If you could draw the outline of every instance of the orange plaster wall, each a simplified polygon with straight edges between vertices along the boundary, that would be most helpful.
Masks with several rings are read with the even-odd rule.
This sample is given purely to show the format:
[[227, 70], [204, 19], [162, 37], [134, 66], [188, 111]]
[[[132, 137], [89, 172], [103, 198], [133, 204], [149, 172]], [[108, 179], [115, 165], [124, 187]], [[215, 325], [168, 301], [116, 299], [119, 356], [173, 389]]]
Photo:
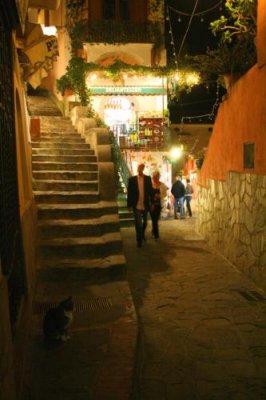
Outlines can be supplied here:
[[257, 33], [257, 37], [258, 57], [258, 64], [261, 66], [266, 64], [266, 0], [258, 0], [258, 14]]
[[[259, 68], [256, 64], [250, 71], [237, 82], [233, 86], [226, 100], [221, 103], [209, 144], [207, 154], [200, 173], [199, 179], [199, 183], [205, 186], [207, 179], [222, 180], [226, 180], [226, 175], [229, 171], [233, 171], [241, 173], [251, 173], [259, 175], [266, 175], [266, 66]], [[243, 144], [247, 142], [255, 142], [255, 168], [246, 170], [243, 167]]]

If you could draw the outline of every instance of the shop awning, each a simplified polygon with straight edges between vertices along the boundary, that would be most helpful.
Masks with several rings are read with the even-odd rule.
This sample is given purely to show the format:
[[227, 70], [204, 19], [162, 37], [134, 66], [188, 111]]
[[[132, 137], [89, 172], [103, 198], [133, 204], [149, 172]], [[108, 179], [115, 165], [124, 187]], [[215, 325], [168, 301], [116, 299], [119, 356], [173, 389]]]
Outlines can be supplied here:
[[90, 91], [92, 95], [167, 95], [167, 89], [162, 87], [148, 87], [126, 86], [104, 86], [102, 87], [90, 87]]

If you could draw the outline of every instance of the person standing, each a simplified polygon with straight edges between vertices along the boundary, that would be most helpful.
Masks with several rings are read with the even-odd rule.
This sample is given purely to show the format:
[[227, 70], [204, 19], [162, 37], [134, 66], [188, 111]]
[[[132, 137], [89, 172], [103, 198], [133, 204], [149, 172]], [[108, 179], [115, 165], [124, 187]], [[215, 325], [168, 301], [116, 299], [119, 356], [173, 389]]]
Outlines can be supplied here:
[[190, 217], [192, 217], [192, 212], [190, 203], [192, 198], [193, 190], [193, 188], [190, 182], [190, 180], [188, 177], [186, 180], [185, 195], [185, 199], [187, 211], [188, 212]]
[[137, 170], [138, 174], [129, 178], [128, 182], [127, 195], [127, 204], [128, 208], [133, 210], [135, 225], [137, 245], [138, 247], [142, 247], [142, 243], [146, 240], [145, 236], [145, 232], [147, 225], [147, 215], [150, 208], [152, 192], [152, 184], [151, 177], [144, 174], [145, 164], [140, 163]]
[[178, 220], [178, 207], [180, 207], [180, 218], [183, 219], [185, 218], [184, 205], [185, 187], [183, 183], [182, 184], [181, 176], [177, 175], [176, 180], [173, 184], [171, 190], [172, 195], [173, 193], [174, 199], [174, 218]]
[[167, 196], [167, 192], [168, 188], [164, 183], [160, 181], [160, 172], [157, 170], [153, 172], [152, 179], [152, 197], [150, 210], [150, 214], [152, 222], [152, 233], [155, 239], [159, 239], [159, 225], [158, 225], [165, 198]]

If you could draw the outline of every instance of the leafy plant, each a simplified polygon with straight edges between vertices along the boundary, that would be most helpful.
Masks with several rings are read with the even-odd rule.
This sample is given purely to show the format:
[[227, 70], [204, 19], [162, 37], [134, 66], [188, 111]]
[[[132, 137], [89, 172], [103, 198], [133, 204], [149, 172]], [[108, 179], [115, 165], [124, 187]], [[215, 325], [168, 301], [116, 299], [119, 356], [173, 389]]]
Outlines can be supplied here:
[[221, 75], [231, 74], [241, 76], [255, 64], [256, 60], [256, 52], [252, 42], [247, 40], [243, 41], [239, 41], [233, 46], [229, 46], [221, 42], [215, 50], [207, 49], [206, 54], [187, 57], [190, 61], [195, 69], [201, 72], [204, 80], [209, 80]]
[[207, 49], [205, 54], [188, 57], [187, 58], [202, 75], [205, 80], [216, 78], [221, 81], [221, 76], [229, 74], [234, 76], [234, 82], [250, 69], [256, 62], [257, 53], [255, 44], [256, 28], [256, 16], [257, 0], [229, 0], [225, 2], [226, 17], [223, 15], [218, 19], [210, 23], [210, 28], [215, 36], [219, 36], [218, 45], [216, 49]]
[[57, 79], [56, 83], [56, 87], [59, 93], [60, 91], [61, 95], [64, 95], [65, 91], [69, 89], [69, 90], [73, 90], [72, 84], [69, 77], [67, 75], [63, 75], [60, 79]]
[[225, 2], [225, 10], [227, 15], [223, 15], [218, 19], [210, 23], [210, 27], [212, 31], [215, 36], [220, 35], [221, 42], [228, 43], [232, 43], [233, 40], [238, 39], [244, 40], [256, 37], [257, 10], [257, 0], [229, 0]]
[[70, 88], [79, 96], [80, 100], [80, 104], [83, 106], [90, 106], [90, 93], [87, 87], [86, 82], [86, 64], [82, 58], [76, 57], [72, 57], [68, 65], [66, 70], [66, 74], [61, 77], [57, 82], [57, 89], [63, 94], [65, 90]]

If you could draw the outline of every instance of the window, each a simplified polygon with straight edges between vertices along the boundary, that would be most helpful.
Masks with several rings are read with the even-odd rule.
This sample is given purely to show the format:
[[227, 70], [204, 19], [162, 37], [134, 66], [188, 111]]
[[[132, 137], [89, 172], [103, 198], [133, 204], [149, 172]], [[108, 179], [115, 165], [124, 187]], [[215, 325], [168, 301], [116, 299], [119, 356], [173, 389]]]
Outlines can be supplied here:
[[125, 20], [129, 20], [130, 18], [129, 5], [129, 0], [103, 0], [103, 17], [104, 19]]
[[253, 143], [244, 143], [244, 169], [254, 169], [255, 165], [255, 144]]
[[114, 19], [115, 17], [115, 6], [116, 0], [104, 0], [103, 3], [103, 17], [106, 19]]
[[122, 20], [129, 20], [129, 0], [120, 0], [120, 16]]

